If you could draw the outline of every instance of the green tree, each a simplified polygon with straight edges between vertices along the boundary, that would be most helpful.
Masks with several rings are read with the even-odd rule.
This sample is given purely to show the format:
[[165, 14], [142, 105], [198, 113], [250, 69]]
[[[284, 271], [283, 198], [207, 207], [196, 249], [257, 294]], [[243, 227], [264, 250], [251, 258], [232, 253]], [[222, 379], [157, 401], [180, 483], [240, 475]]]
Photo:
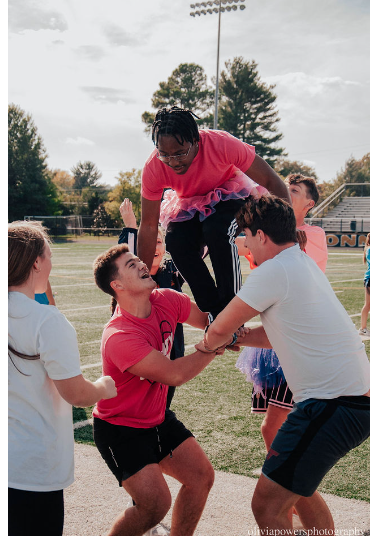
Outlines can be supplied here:
[[100, 204], [94, 211], [92, 215], [93, 217], [92, 229], [94, 229], [100, 232], [104, 233], [108, 228], [112, 228], [113, 224], [111, 217], [107, 213], [103, 204]]
[[83, 162], [79, 161], [77, 165], [70, 169], [73, 176], [74, 201], [73, 202], [75, 214], [92, 214], [98, 207], [101, 204], [107, 200], [107, 192], [110, 188], [105, 184], [100, 184], [97, 182], [101, 179], [102, 174], [94, 163], [90, 161]]
[[311, 177], [318, 181], [318, 177], [314, 168], [303, 163], [299, 161], [292, 161], [286, 158], [280, 158], [277, 159], [274, 165], [274, 169], [284, 180], [290, 174], [295, 173], [299, 173], [307, 177]]
[[102, 176], [102, 174], [94, 163], [90, 161], [83, 162], [79, 161], [77, 165], [71, 168], [71, 172], [74, 178], [74, 189], [82, 189], [88, 187], [96, 187], [99, 180]]
[[[368, 153], [359, 159], [352, 156], [345, 162], [345, 167], [338, 172], [333, 180], [324, 182], [318, 185], [320, 192], [320, 202], [328, 197], [343, 184], [365, 183], [370, 183], [370, 153]], [[369, 184], [351, 187], [346, 187], [344, 194], [340, 197], [347, 196], [370, 196], [370, 189]], [[334, 204], [329, 207], [330, 210], [335, 204], [339, 203], [341, 198], [337, 198]]]
[[[153, 95], [151, 103], [153, 108], [157, 110], [163, 107], [170, 107], [175, 105], [180, 107], [189, 109], [201, 118], [198, 122], [201, 127], [205, 124], [209, 124], [208, 118], [210, 118], [210, 106], [212, 106], [214, 93], [207, 84], [207, 78], [203, 68], [197, 64], [191, 63], [183, 63], [176, 68], [166, 82], [159, 82], [159, 88]], [[142, 114], [142, 120], [146, 125], [145, 131], [150, 132], [151, 126], [155, 118], [155, 114], [147, 111]]]
[[[352, 156], [346, 161], [345, 166], [337, 175], [334, 181], [334, 185], [335, 189], [344, 183], [350, 184], [355, 183], [370, 183], [370, 153], [368, 153], [358, 160]], [[357, 196], [364, 195], [369, 195], [369, 186], [355, 186], [353, 187], [347, 188], [347, 195]]]
[[61, 213], [61, 209], [57, 189], [51, 180], [46, 163], [47, 154], [41, 137], [31, 115], [25, 113], [18, 105], [10, 104], [8, 108], [8, 215], [9, 221], [22, 219], [27, 215], [57, 215]]
[[120, 171], [117, 179], [118, 183], [108, 195], [108, 201], [103, 204], [107, 212], [117, 226], [122, 226], [122, 221], [119, 208], [122, 202], [125, 198], [129, 198], [132, 203], [134, 213], [139, 224], [141, 211], [141, 170], [133, 169], [129, 172], [124, 172]]
[[261, 81], [255, 61], [246, 61], [241, 57], [237, 57], [232, 61], [225, 62], [226, 70], [221, 71], [220, 80], [220, 97], [218, 128], [227, 131], [243, 141], [255, 146], [257, 154], [262, 157], [272, 166], [277, 158], [284, 155], [284, 149], [276, 145], [284, 136], [278, 132], [277, 123], [280, 121], [276, 107], [276, 96], [273, 91], [274, 85], [268, 85]]

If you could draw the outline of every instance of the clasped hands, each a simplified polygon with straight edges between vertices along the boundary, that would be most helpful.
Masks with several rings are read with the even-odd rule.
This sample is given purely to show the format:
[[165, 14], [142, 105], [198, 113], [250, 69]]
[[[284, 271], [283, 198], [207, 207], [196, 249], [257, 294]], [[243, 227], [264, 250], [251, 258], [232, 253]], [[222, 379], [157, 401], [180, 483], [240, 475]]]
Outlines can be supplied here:
[[243, 340], [245, 336], [251, 329], [243, 326], [242, 326], [222, 345], [220, 347], [213, 349], [208, 346], [205, 333], [203, 340], [195, 345], [196, 350], [200, 351], [204, 353], [216, 353], [216, 355], [223, 355], [226, 349], [238, 352], [240, 349], [239, 343]]

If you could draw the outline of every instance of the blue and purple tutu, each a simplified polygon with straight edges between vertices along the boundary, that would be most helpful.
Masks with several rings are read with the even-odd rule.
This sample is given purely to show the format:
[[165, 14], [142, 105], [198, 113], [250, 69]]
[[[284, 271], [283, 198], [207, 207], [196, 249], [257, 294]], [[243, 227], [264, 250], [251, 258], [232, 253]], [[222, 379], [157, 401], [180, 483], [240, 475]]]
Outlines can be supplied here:
[[282, 381], [286, 381], [284, 374], [277, 355], [273, 349], [265, 349], [249, 347], [245, 347], [241, 353], [236, 363], [236, 366], [242, 373], [246, 375], [246, 381], [253, 383], [253, 395], [259, 393], [265, 398], [263, 389], [270, 388]]

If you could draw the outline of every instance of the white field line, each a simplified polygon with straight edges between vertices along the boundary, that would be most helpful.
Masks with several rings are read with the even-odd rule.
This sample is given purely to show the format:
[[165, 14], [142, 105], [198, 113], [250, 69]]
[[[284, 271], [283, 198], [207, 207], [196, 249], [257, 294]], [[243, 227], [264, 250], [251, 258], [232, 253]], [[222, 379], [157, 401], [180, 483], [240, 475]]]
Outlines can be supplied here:
[[[361, 272], [365, 271], [365, 268], [359, 267], [360, 266], [348, 267], [343, 265], [339, 265], [335, 267], [334, 266], [328, 267], [326, 269], [326, 274], [328, 270], [337, 271], [341, 272], [342, 271], [349, 271], [349, 268], [352, 268], [352, 272]], [[338, 267], [343, 266], [340, 268]]]
[[82, 369], [80, 370], [84, 370], [97, 367], [101, 367], [102, 366], [102, 362], [101, 361], [96, 363], [86, 365], [82, 365], [80, 368]]
[[73, 424], [73, 428], [74, 430], [77, 429], [93, 424], [93, 420], [92, 418], [84, 421], [80, 421], [76, 422]]
[[350, 318], [357, 317], [361, 316], [361, 313], [355, 313], [357, 314], [349, 315]]
[[81, 261], [79, 262], [62, 262], [64, 263], [53, 262], [53, 267], [57, 267], [74, 266], [80, 266], [80, 268], [82, 264]]
[[91, 283], [81, 283], [61, 285], [54, 285], [53, 283], [52, 288], [53, 290], [59, 288], [74, 287], [79, 286], [77, 287], [84, 286], [91, 286], [96, 284], [93, 282]]
[[340, 283], [348, 282], [359, 281], [363, 281], [363, 277], [362, 279], [358, 279], [344, 280], [332, 281], [328, 281], [331, 283], [329, 284]]
[[83, 311], [84, 310], [98, 309], [103, 308], [107, 308], [111, 306], [108, 303], [107, 305], [95, 306], [85, 307], [73, 309], [64, 310], [60, 310], [63, 314], [67, 313]]
[[344, 256], [348, 257], [352, 256], [357, 257], [363, 256], [363, 253], [342, 253], [328, 252], [328, 255], [335, 256], [340, 256], [344, 257]]

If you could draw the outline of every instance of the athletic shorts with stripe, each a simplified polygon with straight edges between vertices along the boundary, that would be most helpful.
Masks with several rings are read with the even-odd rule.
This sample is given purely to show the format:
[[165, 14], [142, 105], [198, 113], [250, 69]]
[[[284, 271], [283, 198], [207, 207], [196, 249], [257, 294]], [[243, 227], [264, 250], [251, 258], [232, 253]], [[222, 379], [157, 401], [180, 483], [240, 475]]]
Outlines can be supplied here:
[[270, 388], [266, 387], [263, 388], [262, 393], [254, 393], [254, 388], [252, 394], [251, 413], [266, 413], [269, 405], [280, 407], [289, 410], [293, 409], [293, 395], [286, 382], [281, 379], [279, 383]]
[[264, 476], [296, 494], [307, 497], [311, 496], [316, 490], [325, 475], [337, 462], [351, 450], [361, 444], [370, 434], [370, 398], [365, 396], [345, 396], [334, 399], [309, 399], [299, 403], [295, 403], [293, 409], [288, 415], [286, 420], [278, 431], [265, 460], [262, 470]]
[[150, 428], [136, 428], [112, 424], [108, 422], [95, 417], [93, 423], [94, 440], [101, 455], [121, 486], [123, 481], [135, 474], [149, 464], [157, 464], [168, 455], [172, 456], [172, 452], [187, 439], [194, 436], [176, 417], [175, 413], [166, 408], [164, 421], [156, 427]]

